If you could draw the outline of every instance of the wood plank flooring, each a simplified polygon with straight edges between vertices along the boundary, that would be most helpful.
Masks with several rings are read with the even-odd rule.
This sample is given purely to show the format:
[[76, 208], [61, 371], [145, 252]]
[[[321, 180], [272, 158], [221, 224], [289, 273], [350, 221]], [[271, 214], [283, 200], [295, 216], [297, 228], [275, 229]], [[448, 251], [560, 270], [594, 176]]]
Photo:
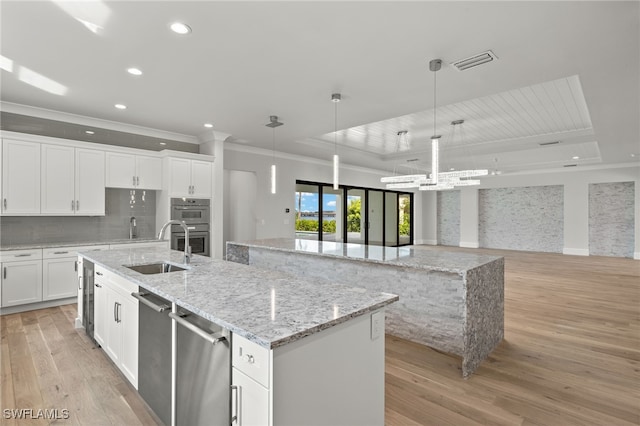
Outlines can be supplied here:
[[[393, 426], [434, 425], [640, 425], [640, 261], [627, 259], [443, 247], [420, 247], [426, 250], [452, 250], [493, 254], [505, 257], [505, 339], [469, 380], [461, 379], [460, 359], [393, 336], [386, 336], [386, 424]], [[157, 425], [159, 421], [102, 351], [94, 346], [82, 331], [72, 328], [77, 311], [74, 305], [0, 316], [1, 339], [0, 354], [1, 382], [0, 423], [9, 425], [56, 424], [92, 425]], [[69, 418], [53, 421], [8, 419], [4, 409], [57, 409], [60, 417], [69, 409]]]

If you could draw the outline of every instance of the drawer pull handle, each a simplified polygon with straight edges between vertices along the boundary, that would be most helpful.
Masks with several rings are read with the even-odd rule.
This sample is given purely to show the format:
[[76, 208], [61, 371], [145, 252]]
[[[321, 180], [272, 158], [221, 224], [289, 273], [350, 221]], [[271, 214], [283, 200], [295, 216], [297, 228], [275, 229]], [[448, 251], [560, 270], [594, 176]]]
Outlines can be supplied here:
[[20, 254], [14, 256], [16, 257], [28, 257], [33, 255], [29, 253], [30, 254]]
[[93, 284], [96, 286], [94, 287], [102, 288], [102, 285], [101, 285], [97, 283]]
[[96, 275], [103, 276], [103, 273], [96, 271]]
[[7, 267], [4, 267], [3, 270], [3, 278], [6, 279], [7, 277]]
[[255, 359], [253, 355], [247, 354], [246, 357], [247, 362], [251, 364], [253, 364], [255, 363]]
[[55, 251], [57, 252], [53, 252], [53, 254], [66, 254], [70, 252], [67, 251]]

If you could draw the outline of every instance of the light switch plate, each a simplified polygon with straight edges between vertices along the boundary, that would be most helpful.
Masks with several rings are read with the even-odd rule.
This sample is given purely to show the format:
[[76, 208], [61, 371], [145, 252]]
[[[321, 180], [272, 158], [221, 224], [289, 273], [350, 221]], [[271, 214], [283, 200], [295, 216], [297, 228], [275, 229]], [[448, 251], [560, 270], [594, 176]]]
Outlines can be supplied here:
[[383, 333], [384, 329], [384, 311], [378, 311], [371, 314], [371, 340], [375, 340], [381, 337]]

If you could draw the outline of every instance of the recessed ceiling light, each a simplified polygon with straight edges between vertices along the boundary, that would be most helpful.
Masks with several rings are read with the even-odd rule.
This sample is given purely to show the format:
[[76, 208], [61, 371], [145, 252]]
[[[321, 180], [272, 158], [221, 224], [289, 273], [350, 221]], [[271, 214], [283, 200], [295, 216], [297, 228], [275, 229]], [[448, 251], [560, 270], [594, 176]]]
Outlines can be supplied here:
[[123, 104], [115, 104], [115, 108], [123, 110], [127, 108], [127, 106]]
[[166, 146], [168, 144], [165, 142], [160, 142], [159, 144], [163, 146]]
[[86, 130], [85, 133], [91, 135], [95, 134], [95, 132], [91, 130]]
[[455, 171], [455, 168], [451, 167], [450, 170], [451, 171]]
[[209, 123], [205, 123], [204, 126], [204, 127], [209, 128], [213, 128], [213, 124]]
[[127, 72], [133, 75], [139, 76], [142, 75], [142, 71], [140, 69], [133, 67], [127, 69]]
[[178, 34], [184, 35], [187, 34], [191, 33], [191, 28], [187, 25], [183, 23], [179, 22], [175, 22], [170, 25], [171, 30]]
[[579, 156], [573, 156], [572, 159], [576, 160], [580, 158]]

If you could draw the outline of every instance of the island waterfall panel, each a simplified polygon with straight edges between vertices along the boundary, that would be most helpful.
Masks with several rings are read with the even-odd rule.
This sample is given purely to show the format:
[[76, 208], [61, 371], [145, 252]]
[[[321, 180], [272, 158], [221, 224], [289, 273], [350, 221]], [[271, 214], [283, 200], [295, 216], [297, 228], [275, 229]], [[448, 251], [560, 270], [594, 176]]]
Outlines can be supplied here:
[[286, 239], [274, 239], [241, 243], [227, 242], [227, 260], [295, 274], [306, 278], [344, 284], [377, 292], [387, 292], [399, 295], [400, 300], [387, 308], [386, 327], [390, 334], [411, 340], [462, 357], [462, 376], [468, 378], [504, 337], [504, 259], [500, 257], [437, 251], [427, 247], [397, 248]]

